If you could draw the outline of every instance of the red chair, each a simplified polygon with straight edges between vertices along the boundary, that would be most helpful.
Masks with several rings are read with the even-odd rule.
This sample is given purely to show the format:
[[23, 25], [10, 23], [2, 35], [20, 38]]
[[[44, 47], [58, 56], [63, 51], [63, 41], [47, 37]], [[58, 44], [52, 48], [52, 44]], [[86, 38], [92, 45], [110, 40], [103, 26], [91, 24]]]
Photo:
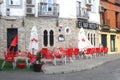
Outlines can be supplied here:
[[103, 51], [102, 48], [95, 48], [96, 55], [98, 56], [102, 55]]
[[1, 70], [2, 68], [3, 70], [3, 66], [4, 67], [6, 62], [8, 62], [12, 63], [13, 67], [14, 70], [16, 66], [16, 64], [14, 59], [14, 55], [12, 54], [6, 54], [6, 52], [4, 52], [4, 57], [5, 59], [3, 63], [2, 64]]
[[29, 51], [28, 55], [29, 61], [28, 67], [30, 68], [30, 67], [36, 60], [36, 58], [37, 56], [33, 54], [32, 55]]
[[94, 48], [87, 48], [84, 52], [86, 58], [89, 57], [91, 57], [92, 59], [94, 52]]
[[65, 50], [61, 47], [59, 48], [58, 48], [60, 55], [61, 53], [63, 57], [65, 57], [66, 51], [67, 50]]
[[103, 53], [106, 54], [108, 53], [108, 48], [106, 47], [103, 48]]
[[67, 48], [64, 52], [64, 57], [65, 55], [64, 60], [66, 65], [67, 60], [70, 60], [72, 63], [73, 61], [72, 57], [74, 52], [73, 53], [73, 48]]
[[59, 49], [59, 51], [63, 52], [65, 50], [61, 47], [57, 49]]
[[41, 52], [42, 54], [42, 56], [44, 63], [51, 61], [53, 61], [53, 64], [56, 65], [55, 57], [52, 53], [52, 51], [51, 51], [46, 48], [42, 48]]
[[80, 53], [79, 48], [74, 48], [74, 52], [73, 52], [75, 57], [78, 56], [80, 60]]
[[57, 52], [53, 51], [53, 53], [52, 53], [55, 57], [56, 58], [62, 58], [62, 54], [61, 54]]

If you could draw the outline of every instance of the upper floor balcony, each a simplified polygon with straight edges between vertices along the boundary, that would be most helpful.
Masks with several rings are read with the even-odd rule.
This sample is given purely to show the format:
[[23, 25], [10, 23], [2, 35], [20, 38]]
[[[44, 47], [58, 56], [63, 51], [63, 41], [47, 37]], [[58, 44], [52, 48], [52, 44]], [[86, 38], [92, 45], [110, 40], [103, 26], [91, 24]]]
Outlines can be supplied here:
[[84, 19], [88, 19], [89, 18], [88, 13], [88, 9], [87, 8], [77, 7], [77, 18]]
[[59, 4], [53, 3], [53, 4], [42, 2], [41, 1], [38, 5], [38, 16], [48, 16], [52, 17], [50, 16], [54, 17], [58, 17], [59, 15]]

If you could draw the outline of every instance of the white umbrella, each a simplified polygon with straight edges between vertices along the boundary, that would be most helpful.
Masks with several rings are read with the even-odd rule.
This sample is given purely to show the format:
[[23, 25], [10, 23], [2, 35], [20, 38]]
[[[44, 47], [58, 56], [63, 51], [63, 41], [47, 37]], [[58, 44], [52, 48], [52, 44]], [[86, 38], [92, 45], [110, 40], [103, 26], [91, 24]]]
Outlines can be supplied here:
[[[29, 46], [29, 50], [31, 53], [36, 55], [37, 51], [39, 50], [38, 45], [38, 37], [36, 25], [35, 27], [34, 25], [31, 31], [31, 34]], [[34, 49], [34, 54], [32, 50]]]
[[91, 43], [90, 42], [87, 38], [85, 34], [84, 30], [81, 26], [81, 28], [78, 34], [78, 48], [81, 50], [86, 50], [84, 49], [92, 47]]

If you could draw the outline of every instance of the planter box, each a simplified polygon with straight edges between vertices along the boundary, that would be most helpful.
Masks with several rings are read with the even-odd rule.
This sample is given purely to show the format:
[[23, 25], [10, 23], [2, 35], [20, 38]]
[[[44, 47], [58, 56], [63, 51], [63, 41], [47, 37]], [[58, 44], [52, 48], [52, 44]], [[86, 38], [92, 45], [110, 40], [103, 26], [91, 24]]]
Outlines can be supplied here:
[[43, 64], [33, 64], [33, 68], [35, 72], [41, 72], [43, 70], [41, 69]]

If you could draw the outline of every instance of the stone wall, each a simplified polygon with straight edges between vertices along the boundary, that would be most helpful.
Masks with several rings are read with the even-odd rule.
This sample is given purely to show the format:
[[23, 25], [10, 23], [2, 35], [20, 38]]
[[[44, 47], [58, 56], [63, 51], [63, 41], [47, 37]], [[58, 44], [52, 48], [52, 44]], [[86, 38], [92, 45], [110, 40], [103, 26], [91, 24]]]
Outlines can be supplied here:
[[[38, 31], [39, 45], [40, 50], [43, 46], [44, 48], [43, 41], [43, 31], [46, 30], [49, 32], [51, 30], [53, 30], [54, 34], [54, 46], [49, 46], [51, 45], [46, 46], [50, 49], [53, 49], [55, 47], [61, 47], [65, 48], [70, 47], [77, 47], [78, 45], [78, 36], [79, 28], [76, 27], [76, 19], [58, 18], [60, 19], [49, 17], [37, 17], [39, 18], [31, 17], [20, 17], [16, 18], [16, 20], [7, 20], [3, 18], [1, 19], [0, 24], [0, 43], [1, 41], [0, 48], [0, 52], [1, 52], [0, 56], [3, 56], [2, 52], [6, 51], [7, 47], [7, 28], [17, 28], [18, 30], [18, 49], [23, 50], [29, 49], [28, 48], [30, 40], [30, 36], [31, 30], [33, 26], [36, 26]], [[64, 41], [60, 41], [59, 42], [58, 37], [61, 33], [64, 37], [65, 39]], [[98, 34], [97, 33], [97, 31], [93, 30], [94, 31], [90, 30], [85, 30], [86, 34], [91, 32], [92, 33]], [[22, 24], [24, 18], [24, 27]], [[68, 33], [67, 30], [67, 29], [69, 29]], [[57, 25], [58, 22], [58, 27]], [[97, 36], [96, 39], [97, 40]], [[95, 42], [97, 43], [97, 41]], [[49, 37], [49, 34], [48, 35]], [[48, 43], [49, 45], [49, 42]]]
[[[7, 47], [7, 28], [17, 28], [18, 30], [18, 49], [23, 50], [29, 49], [28, 48], [30, 40], [30, 35], [32, 27], [35, 26], [37, 27], [39, 39], [39, 48], [42, 49], [40, 48], [44, 47], [43, 42], [43, 31], [46, 30], [49, 32], [51, 30], [55, 31], [54, 32], [54, 46], [51, 47], [50, 45], [46, 46], [51, 49], [55, 47], [65, 47], [65, 48], [70, 46], [75, 47], [77, 47], [77, 37], [74, 36], [77, 35], [78, 30], [77, 30], [75, 22], [75, 19], [66, 19], [62, 18], [58, 20], [58, 19], [57, 18], [45, 17], [40, 18], [30, 17], [18, 17], [14, 20], [10, 20], [3, 18], [1, 19], [0, 24], [0, 35], [1, 33], [0, 38], [1, 44], [0, 48], [1, 56], [3, 56], [2, 52], [6, 51]], [[58, 41], [58, 38], [59, 34], [60, 34], [64, 35], [65, 39], [66, 40], [62, 42]], [[69, 35], [68, 33], [67, 35], [65, 31], [66, 27], [69, 27], [70, 31]], [[63, 26], [62, 28], [59, 28], [61, 27], [56, 25], [57, 23], [57, 19], [58, 21], [58, 24]], [[24, 18], [24, 27], [22, 24]], [[60, 33], [59, 31], [59, 29], [61, 29], [61, 31]]]

